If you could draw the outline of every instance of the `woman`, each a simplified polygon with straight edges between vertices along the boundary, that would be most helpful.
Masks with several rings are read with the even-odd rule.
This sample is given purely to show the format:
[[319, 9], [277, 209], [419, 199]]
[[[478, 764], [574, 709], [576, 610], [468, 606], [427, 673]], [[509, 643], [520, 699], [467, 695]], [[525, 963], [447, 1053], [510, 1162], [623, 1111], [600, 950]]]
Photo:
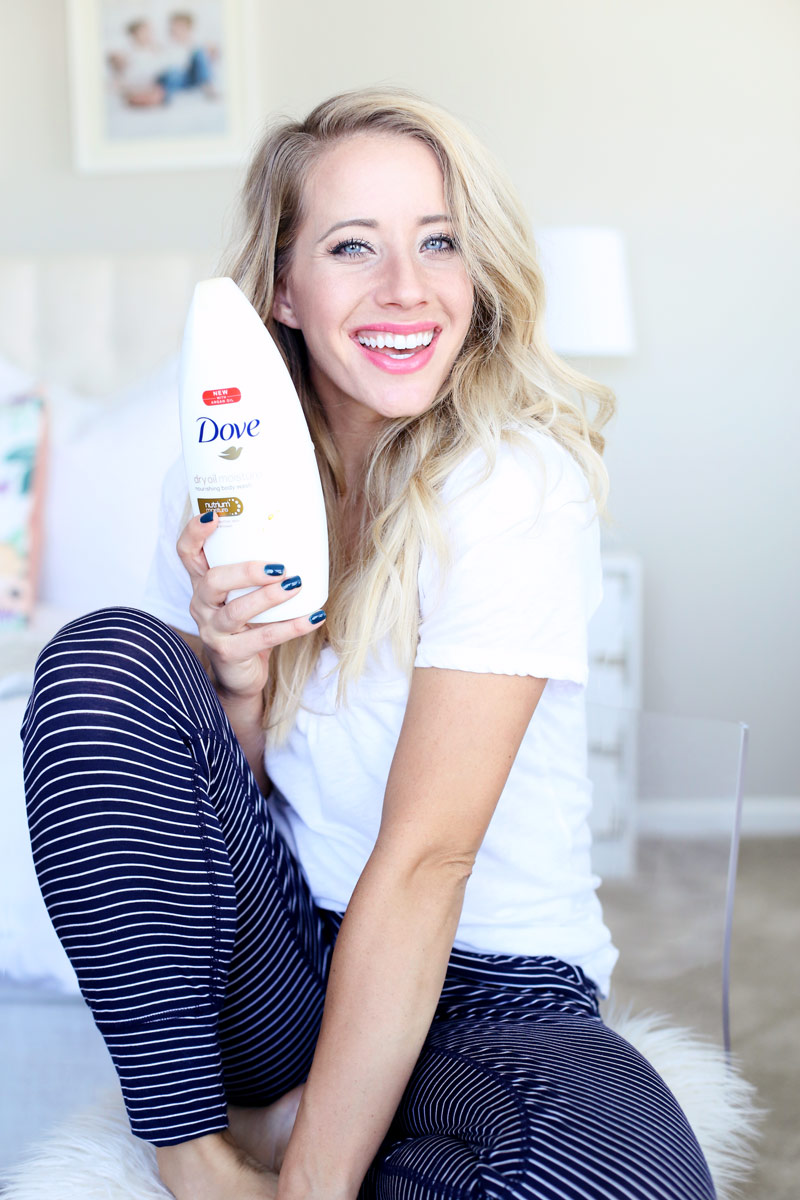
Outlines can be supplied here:
[[[599, 426], [612, 410], [610, 393], [558, 362], [543, 340], [543, 286], [520, 209], [483, 149], [448, 115], [407, 93], [367, 91], [332, 98], [301, 123], [280, 125], [257, 150], [246, 185], [244, 233], [228, 268], [273, 331], [296, 380], [318, 451], [330, 517], [333, 589], [325, 613], [253, 627], [247, 622], [303, 585], [290, 563], [207, 568], [203, 547], [217, 520], [190, 519], [173, 550], [185, 499], [179, 467], [165, 487], [164, 528], [150, 583], [150, 607], [183, 635], [132, 609], [94, 613], [62, 630], [42, 658], [26, 725], [29, 808], [39, 877], [55, 923], [119, 1072], [134, 1132], [156, 1144], [161, 1177], [177, 1197], [302, 1197], [713, 1197], [701, 1152], [675, 1100], [641, 1057], [602, 1023], [596, 1005], [616, 957], [596, 901], [588, 854], [583, 701], [586, 623], [600, 596], [596, 503], [605, 493]], [[226, 605], [228, 591], [256, 583], [259, 589]], [[594, 427], [584, 413], [584, 396], [598, 402]]]

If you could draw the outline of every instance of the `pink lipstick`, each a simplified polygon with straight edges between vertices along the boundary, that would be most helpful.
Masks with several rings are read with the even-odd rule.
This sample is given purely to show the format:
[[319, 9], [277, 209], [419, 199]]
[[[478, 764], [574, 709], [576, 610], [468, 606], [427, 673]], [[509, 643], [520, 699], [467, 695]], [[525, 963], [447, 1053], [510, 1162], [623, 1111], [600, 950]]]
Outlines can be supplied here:
[[[423, 368], [432, 358], [440, 329], [429, 321], [403, 325], [381, 322], [362, 326], [351, 336], [359, 348], [372, 363], [388, 373], [399, 374], [415, 372]], [[417, 334], [431, 334], [431, 340], [427, 345], [422, 344], [406, 349], [405, 338]], [[380, 343], [376, 348], [365, 344], [359, 340], [359, 336], [369, 336]], [[390, 335], [392, 344], [384, 347], [383, 340], [385, 335]], [[404, 339], [399, 346], [394, 343], [401, 338]]]

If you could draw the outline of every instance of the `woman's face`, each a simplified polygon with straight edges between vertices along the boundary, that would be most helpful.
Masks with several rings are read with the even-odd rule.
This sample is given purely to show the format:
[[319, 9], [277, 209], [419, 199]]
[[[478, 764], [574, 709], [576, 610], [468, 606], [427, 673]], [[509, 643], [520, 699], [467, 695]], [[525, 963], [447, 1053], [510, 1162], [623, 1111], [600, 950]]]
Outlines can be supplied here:
[[273, 311], [277, 321], [302, 331], [309, 356], [312, 382], [331, 420], [334, 434], [346, 423], [349, 428], [372, 426], [381, 419], [417, 415], [430, 408], [465, 339], [472, 317], [473, 287], [454, 244], [445, 204], [442, 172], [433, 151], [411, 136], [363, 134], [342, 141], [324, 152], [309, 175], [304, 194], [304, 216], [286, 277], [277, 287]]

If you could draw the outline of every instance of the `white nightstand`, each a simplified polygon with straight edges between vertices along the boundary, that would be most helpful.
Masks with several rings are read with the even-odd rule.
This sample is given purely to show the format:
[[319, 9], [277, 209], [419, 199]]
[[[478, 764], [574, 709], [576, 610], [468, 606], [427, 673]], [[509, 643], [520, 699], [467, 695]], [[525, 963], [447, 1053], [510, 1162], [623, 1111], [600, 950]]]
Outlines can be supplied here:
[[594, 801], [591, 821], [594, 869], [604, 878], [628, 876], [634, 867], [637, 776], [637, 748], [638, 714], [641, 707], [642, 603], [642, 562], [636, 555], [616, 552], [603, 555], [604, 597], [589, 626], [588, 740], [590, 776], [594, 785]]

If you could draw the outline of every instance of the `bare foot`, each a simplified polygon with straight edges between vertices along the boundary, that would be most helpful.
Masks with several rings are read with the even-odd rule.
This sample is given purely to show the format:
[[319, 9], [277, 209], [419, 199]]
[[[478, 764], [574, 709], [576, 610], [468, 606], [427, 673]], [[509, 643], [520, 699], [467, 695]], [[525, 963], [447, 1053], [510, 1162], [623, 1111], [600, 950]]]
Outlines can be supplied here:
[[274, 1200], [277, 1195], [278, 1175], [254, 1160], [234, 1143], [227, 1130], [171, 1146], [155, 1148], [160, 1178], [177, 1200]]
[[304, 1086], [300, 1085], [267, 1107], [244, 1108], [229, 1105], [228, 1112], [231, 1133], [236, 1143], [260, 1163], [276, 1172], [280, 1170], [291, 1133], [293, 1129]]

